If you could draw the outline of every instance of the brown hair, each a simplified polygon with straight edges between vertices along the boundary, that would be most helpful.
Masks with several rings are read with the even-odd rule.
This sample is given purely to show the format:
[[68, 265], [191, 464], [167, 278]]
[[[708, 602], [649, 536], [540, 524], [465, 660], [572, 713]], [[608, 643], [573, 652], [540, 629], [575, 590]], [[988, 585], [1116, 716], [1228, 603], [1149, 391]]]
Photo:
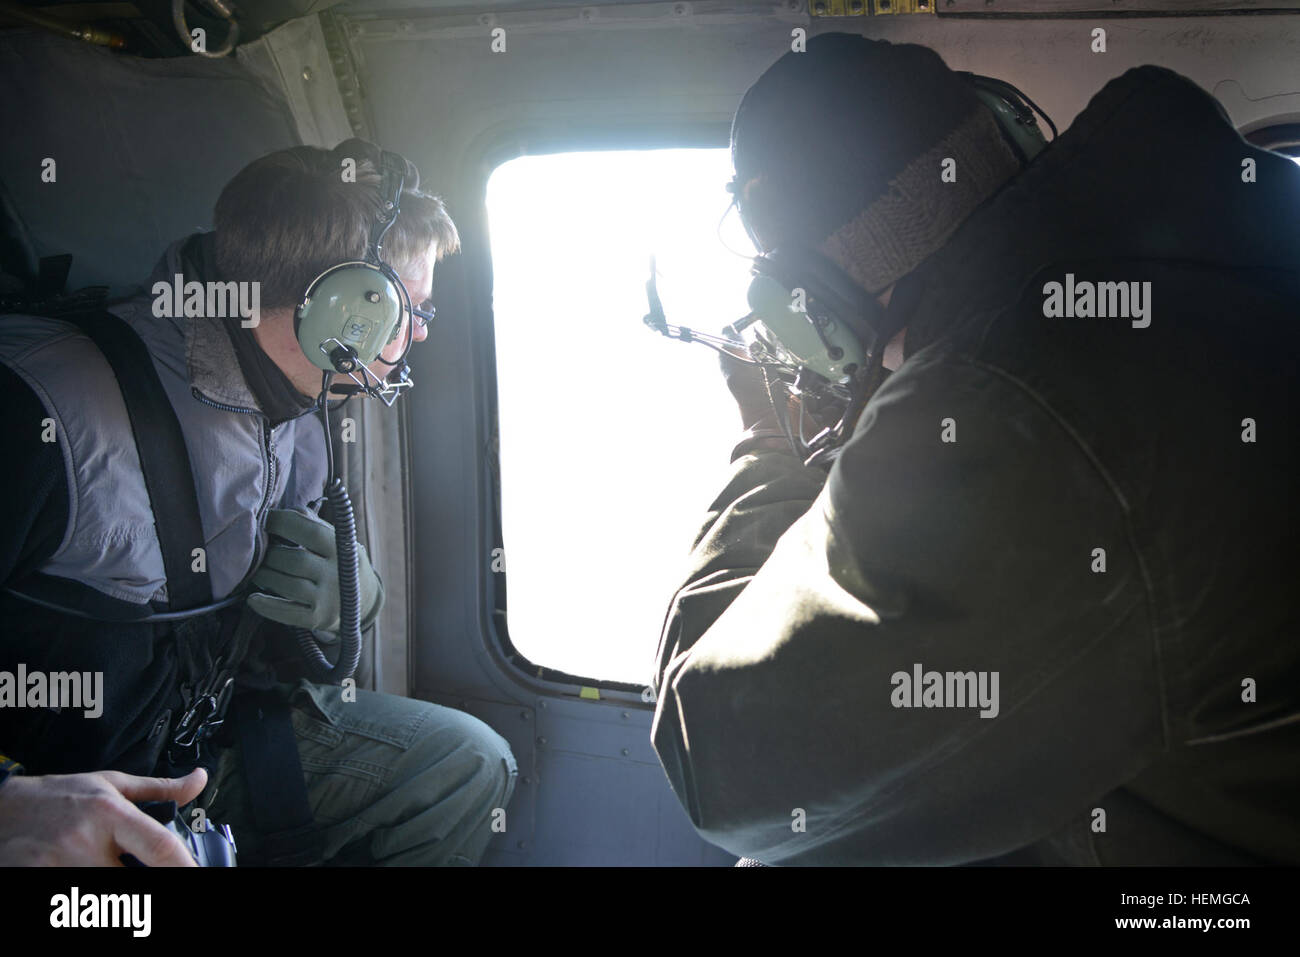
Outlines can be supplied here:
[[[223, 188], [214, 210], [216, 265], [224, 280], [259, 281], [262, 308], [284, 308], [296, 305], [312, 280], [332, 265], [365, 257], [370, 229], [379, 216], [382, 201], [379, 195], [380, 176], [371, 160], [356, 157], [355, 182], [344, 181], [342, 159], [338, 152], [315, 147], [299, 146], [271, 153], [247, 165]], [[417, 189], [402, 189], [399, 215], [384, 240], [384, 259], [398, 272], [420, 259], [436, 243], [438, 260], [460, 249], [459, 235], [440, 198]]]

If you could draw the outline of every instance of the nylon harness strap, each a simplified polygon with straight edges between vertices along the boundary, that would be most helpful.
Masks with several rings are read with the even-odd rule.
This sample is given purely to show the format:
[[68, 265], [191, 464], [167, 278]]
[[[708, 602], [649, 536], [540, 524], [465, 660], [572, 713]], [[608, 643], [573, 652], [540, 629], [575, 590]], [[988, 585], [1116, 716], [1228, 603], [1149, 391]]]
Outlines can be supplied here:
[[128, 414], [151, 507], [165, 571], [169, 610], [180, 611], [212, 603], [212, 592], [206, 562], [201, 563], [202, 571], [193, 571], [193, 549], [204, 546], [195, 482], [181, 427], [143, 341], [126, 322], [106, 310], [95, 313], [62, 317], [75, 325], [101, 350], [115, 376]]
[[316, 830], [287, 701], [278, 691], [272, 689], [241, 694], [234, 701], [242, 760], [253, 820], [262, 838], [261, 846], [245, 859], [252, 863], [270, 866], [302, 866], [320, 863], [324, 836]]
[[[201, 573], [192, 570], [192, 549], [204, 544], [196, 487], [182, 428], [143, 341], [126, 322], [106, 310], [58, 317], [76, 325], [101, 350], [116, 378], [128, 413], [159, 540], [167, 582], [169, 609], [179, 611], [212, 603], [212, 590], [205, 562]], [[239, 694], [234, 701], [242, 757], [254, 822], [263, 833], [267, 863], [287, 865], [312, 863], [319, 860], [320, 836], [312, 831], [314, 823], [287, 702], [274, 691]]]

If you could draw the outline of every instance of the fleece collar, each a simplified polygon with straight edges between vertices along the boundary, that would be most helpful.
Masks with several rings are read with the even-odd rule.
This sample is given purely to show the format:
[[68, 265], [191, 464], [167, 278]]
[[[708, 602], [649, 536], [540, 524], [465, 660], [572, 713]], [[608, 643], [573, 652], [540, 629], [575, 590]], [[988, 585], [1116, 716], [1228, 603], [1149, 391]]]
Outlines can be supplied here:
[[[298, 394], [284, 374], [252, 342], [242, 357], [234, 339], [249, 334], [237, 318], [141, 318], [154, 332], [151, 348], [182, 350], [191, 388], [204, 399], [245, 412], [259, 414], [278, 422], [301, 415], [316, 406], [311, 400]], [[220, 275], [215, 266], [213, 232], [193, 234], [170, 245], [155, 267], [149, 279], [150, 290], [158, 282], [173, 283], [178, 273], [184, 282], [219, 281]]]

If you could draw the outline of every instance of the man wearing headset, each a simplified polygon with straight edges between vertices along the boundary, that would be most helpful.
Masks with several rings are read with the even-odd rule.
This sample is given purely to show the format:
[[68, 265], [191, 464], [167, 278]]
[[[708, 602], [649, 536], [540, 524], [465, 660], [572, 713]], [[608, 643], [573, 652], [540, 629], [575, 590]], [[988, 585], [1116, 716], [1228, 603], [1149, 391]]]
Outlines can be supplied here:
[[653, 740], [675, 791], [703, 837], [765, 864], [1147, 863], [1300, 863], [1300, 701], [1294, 601], [1297, 316], [1300, 311], [1300, 174], [1287, 158], [1246, 144], [1210, 97], [1184, 77], [1150, 66], [1109, 82], [1063, 134], [1036, 157], [1021, 154], [965, 79], [924, 48], [828, 34], [776, 62], [745, 95], [731, 130], [737, 207], [766, 257], [757, 266], [805, 303], [857, 303], [819, 316], [852, 329], [883, 377], [829, 468], [795, 453], [753, 367], [726, 365], [747, 433], [693, 551], [689, 578], [673, 599], [659, 648]]
[[[312, 511], [327, 474], [326, 447], [317, 411], [323, 376], [295, 335], [295, 308], [314, 279], [335, 264], [363, 259], [386, 208], [379, 166], [393, 156], [355, 139], [331, 151], [301, 146], [255, 160], [226, 185], [216, 205], [213, 231], [173, 243], [149, 279], [150, 293], [113, 308], [144, 341], [182, 430], [195, 478], [213, 597], [220, 600], [251, 583], [249, 601], [181, 622], [148, 624], [127, 621], [159, 595], [158, 543], [132, 434], [103, 357], [67, 323], [15, 315], [0, 322], [0, 374], [8, 407], [19, 421], [55, 423], [58, 442], [30, 442], [5, 476], [5, 500], [31, 503], [0, 543], [0, 581], [89, 618], [33, 604], [6, 591], [0, 599], [0, 670], [103, 672], [103, 695], [95, 721], [74, 710], [0, 708], [0, 864], [115, 864], [125, 852], [150, 865], [192, 863], [189, 852], [133, 802], [195, 800], [209, 821], [232, 827], [242, 863], [475, 864], [485, 850], [495, 815], [512, 796], [516, 766], [506, 741], [470, 715], [420, 701], [308, 681], [276, 684], [270, 668], [287, 636], [278, 624], [321, 633], [341, 631], [335, 529]], [[460, 248], [456, 229], [439, 199], [418, 189], [418, 172], [406, 163], [396, 215], [384, 236], [384, 257], [408, 293], [399, 326], [362, 381], [383, 384], [411, 341], [423, 341], [435, 262]], [[182, 282], [254, 282], [262, 308], [250, 323], [210, 316], [172, 317], [152, 291], [180, 275]], [[280, 751], [220, 727], [221, 712], [194, 711], [210, 690], [216, 703], [238, 664], [261, 697], [256, 712], [284, 710]], [[367, 627], [379, 613], [384, 590], [363, 549], [357, 549], [360, 624]], [[197, 747], [180, 736], [186, 717], [215, 734]], [[263, 764], [258, 780], [250, 781], [249, 760]]]

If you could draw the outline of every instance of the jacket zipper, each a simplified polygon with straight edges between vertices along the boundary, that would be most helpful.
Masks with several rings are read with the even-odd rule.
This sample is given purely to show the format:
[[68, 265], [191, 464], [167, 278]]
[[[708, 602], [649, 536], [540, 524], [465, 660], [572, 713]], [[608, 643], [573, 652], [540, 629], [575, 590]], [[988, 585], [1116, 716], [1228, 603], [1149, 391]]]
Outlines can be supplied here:
[[256, 513], [256, 536], [253, 560], [248, 570], [234, 590], [239, 592], [256, 572], [265, 553], [266, 534], [265, 530], [265, 518], [269, 510], [277, 475], [277, 470], [272, 437], [272, 428], [264, 415], [258, 411], [217, 402], [202, 395], [197, 388], [191, 387], [192, 396], [201, 403], [225, 412], [253, 415], [258, 416], [262, 442], [264, 491]]
[[259, 529], [263, 527], [263, 521], [269, 511], [278, 476], [278, 465], [274, 447], [273, 427], [264, 418], [262, 422], [263, 438], [263, 445], [267, 467], [266, 478], [266, 491], [258, 516], [258, 525]]

